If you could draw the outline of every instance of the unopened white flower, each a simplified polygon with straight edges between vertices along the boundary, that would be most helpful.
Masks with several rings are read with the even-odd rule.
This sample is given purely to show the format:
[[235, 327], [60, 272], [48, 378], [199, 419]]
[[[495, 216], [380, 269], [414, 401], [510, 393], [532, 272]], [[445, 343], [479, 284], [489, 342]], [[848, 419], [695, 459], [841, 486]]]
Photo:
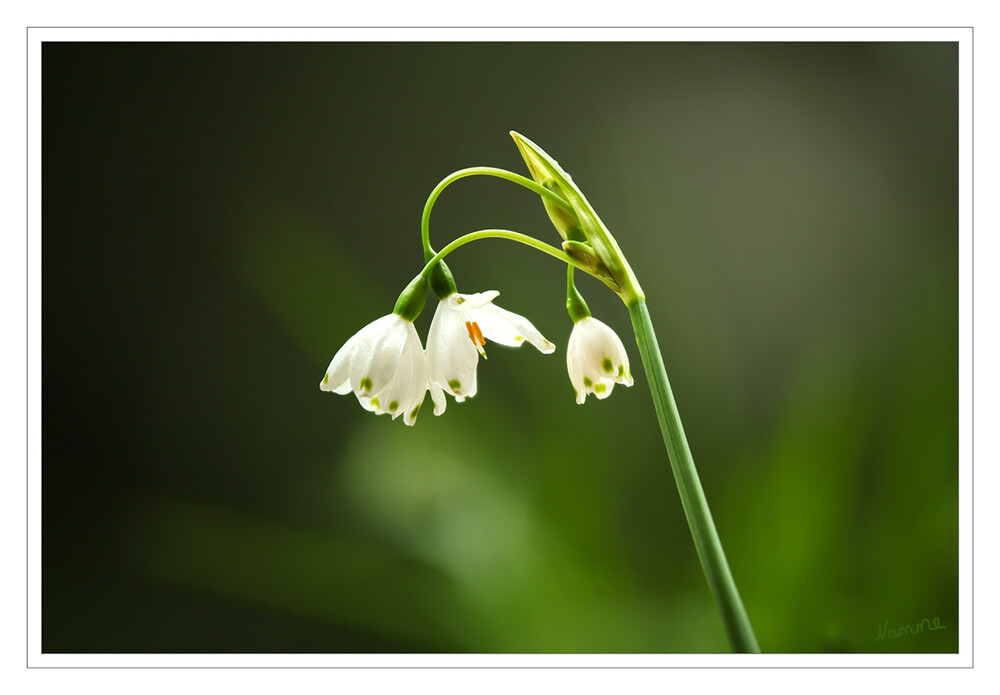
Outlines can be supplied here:
[[374, 321], [363, 328], [346, 342], [333, 358], [320, 384], [321, 390], [344, 394], [353, 391], [364, 408], [378, 414], [388, 413], [394, 419], [403, 414], [406, 425], [413, 425], [428, 388], [428, 376], [426, 355], [413, 323], [394, 313]]
[[476, 369], [480, 355], [486, 357], [485, 346], [487, 340], [515, 348], [528, 341], [540, 351], [547, 354], [555, 351], [555, 345], [549, 341], [524, 317], [496, 306], [492, 302], [499, 295], [499, 291], [492, 290], [486, 292], [471, 294], [454, 293], [439, 302], [428, 334], [427, 353], [431, 394], [435, 404], [435, 415], [443, 413], [446, 406], [444, 392], [450, 393], [459, 403], [477, 393]]
[[629, 367], [629, 360], [622, 342], [615, 332], [607, 325], [590, 315], [575, 322], [567, 348], [567, 365], [570, 379], [575, 391], [577, 404], [584, 404], [587, 394], [593, 393], [600, 399], [607, 398], [611, 393], [616, 382], [631, 386], [633, 382]]

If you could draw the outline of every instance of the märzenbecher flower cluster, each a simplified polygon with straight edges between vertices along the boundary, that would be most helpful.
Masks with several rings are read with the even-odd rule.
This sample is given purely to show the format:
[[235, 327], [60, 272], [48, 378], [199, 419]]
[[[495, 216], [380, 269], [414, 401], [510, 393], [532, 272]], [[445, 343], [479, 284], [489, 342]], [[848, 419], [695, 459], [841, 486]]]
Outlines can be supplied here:
[[[506, 238], [526, 244], [567, 262], [567, 310], [574, 323], [566, 354], [567, 369], [578, 403], [582, 404], [591, 392], [599, 399], [608, 398], [617, 382], [630, 387], [633, 382], [627, 353], [620, 338], [608, 325], [592, 317], [572, 278], [575, 267], [600, 279], [627, 300], [642, 296], [637, 284], [610, 236], [567, 174], [543, 151], [521, 135], [511, 132], [532, 174], [532, 180], [500, 169], [481, 167], [459, 171], [443, 180], [432, 193], [423, 213], [422, 236], [426, 265], [401, 294], [392, 313], [374, 320], [351, 337], [333, 357], [320, 384], [321, 390], [341, 394], [354, 393], [362, 407], [374, 413], [402, 417], [407, 425], [414, 424], [428, 390], [437, 416], [445, 412], [448, 393], [459, 403], [476, 395], [479, 357], [486, 358], [487, 341], [515, 348], [527, 341], [545, 355], [557, 349], [528, 319], [494, 304], [500, 292], [492, 290], [469, 294], [459, 293], [443, 257], [459, 246], [482, 238]], [[563, 240], [561, 251], [534, 238], [505, 230], [483, 230], [462, 236], [437, 253], [429, 242], [429, 213], [438, 195], [451, 182], [470, 175], [495, 175], [526, 187], [541, 195], [547, 213]], [[429, 330], [425, 351], [413, 322], [423, 308], [429, 286], [440, 299]]]
[[[584, 403], [588, 394], [607, 399], [615, 384], [633, 385], [629, 361], [621, 340], [610, 327], [593, 317], [574, 283], [575, 269], [599, 279], [621, 298], [628, 310], [661, 433], [698, 555], [734, 651], [759, 653], [760, 649], [728, 564], [683, 429], [643, 292], [635, 275], [610, 232], [568, 174], [547, 153], [522, 135], [511, 132], [533, 178], [490, 167], [477, 167], [456, 171], [438, 183], [425, 204], [421, 225], [425, 266], [400, 294], [392, 314], [377, 319], [350, 338], [333, 359], [319, 387], [342, 395], [353, 391], [364, 409], [396, 418], [402, 415], [405, 423], [412, 426], [429, 389], [437, 415], [445, 412], [447, 392], [459, 403], [477, 393], [476, 371], [480, 355], [485, 359], [487, 340], [516, 348], [527, 341], [546, 354], [556, 349], [526, 318], [496, 306], [497, 290], [466, 294], [458, 293], [453, 275], [442, 259], [456, 248], [480, 239], [501, 238], [516, 241], [564, 261], [567, 266], [566, 310], [574, 323], [566, 353], [567, 369], [578, 403]], [[467, 233], [435, 253], [429, 239], [429, 216], [437, 196], [452, 182], [472, 175], [489, 175], [512, 181], [540, 195], [547, 214], [563, 240], [561, 249], [515, 231], [492, 229]], [[426, 352], [412, 322], [424, 306], [429, 287], [440, 300], [430, 327]]]

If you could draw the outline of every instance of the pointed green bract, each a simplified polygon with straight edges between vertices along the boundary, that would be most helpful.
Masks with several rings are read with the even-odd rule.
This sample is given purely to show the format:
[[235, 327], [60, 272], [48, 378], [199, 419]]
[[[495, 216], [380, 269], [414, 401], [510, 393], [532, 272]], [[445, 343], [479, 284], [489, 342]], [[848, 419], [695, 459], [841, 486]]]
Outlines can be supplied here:
[[[512, 131], [511, 132], [534, 180], [548, 190], [564, 198], [566, 197], [559, 179], [550, 172], [546, 162], [536, 154], [532, 148], [525, 145], [531, 142], [524, 139], [524, 145], [519, 135]], [[576, 216], [575, 211], [568, 211], [543, 198], [543, 204], [550, 219], [561, 236], [565, 239], [569, 236], [570, 230], [579, 227], [580, 223]]]

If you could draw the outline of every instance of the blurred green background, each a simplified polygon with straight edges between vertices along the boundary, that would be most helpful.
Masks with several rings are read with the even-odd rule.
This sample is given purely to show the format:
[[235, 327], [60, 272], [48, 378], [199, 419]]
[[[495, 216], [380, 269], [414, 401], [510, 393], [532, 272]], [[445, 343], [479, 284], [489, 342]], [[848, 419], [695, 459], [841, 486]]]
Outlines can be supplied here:
[[[623, 304], [595, 280], [578, 281], [595, 315], [619, 331], [631, 355], [636, 386], [577, 407], [565, 368], [564, 269], [554, 260], [508, 242], [488, 240], [460, 250], [449, 260], [462, 291], [501, 290], [499, 305], [529, 317], [559, 348], [553, 356], [493, 346], [479, 370], [479, 395], [436, 419], [426, 406], [415, 428], [364, 412], [354, 398], [321, 393], [317, 383], [334, 352], [363, 325], [384, 313], [420, 266], [419, 223], [423, 201], [440, 178], [459, 168], [488, 164], [527, 173], [508, 132], [515, 128], [541, 145], [571, 173], [616, 237], [643, 284], [687, 433], [734, 573], [764, 652], [957, 651], [958, 199], [956, 44], [368, 43], [45, 43], [43, 50], [43, 651], [53, 652], [712, 652], [729, 648], [687, 530]], [[430, 228], [436, 246], [466, 231], [499, 225], [558, 242], [537, 197], [497, 178], [459, 181], [440, 198]], [[876, 641], [879, 627], [911, 624], [938, 617], [945, 630]], [[434, 299], [416, 323], [425, 338]]]

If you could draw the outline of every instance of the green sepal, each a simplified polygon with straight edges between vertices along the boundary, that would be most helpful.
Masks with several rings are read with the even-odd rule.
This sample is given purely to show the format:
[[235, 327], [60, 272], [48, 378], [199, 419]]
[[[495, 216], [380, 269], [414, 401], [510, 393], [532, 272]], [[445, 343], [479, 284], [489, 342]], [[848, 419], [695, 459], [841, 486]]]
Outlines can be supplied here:
[[426, 301], [428, 282], [419, 274], [409, 283], [399, 296], [394, 307], [393, 313], [412, 323], [422, 310]]
[[443, 260], [437, 262], [430, 271], [429, 283], [432, 290], [439, 299], [444, 299], [457, 291], [457, 287], [453, 275], [448, 267]]

